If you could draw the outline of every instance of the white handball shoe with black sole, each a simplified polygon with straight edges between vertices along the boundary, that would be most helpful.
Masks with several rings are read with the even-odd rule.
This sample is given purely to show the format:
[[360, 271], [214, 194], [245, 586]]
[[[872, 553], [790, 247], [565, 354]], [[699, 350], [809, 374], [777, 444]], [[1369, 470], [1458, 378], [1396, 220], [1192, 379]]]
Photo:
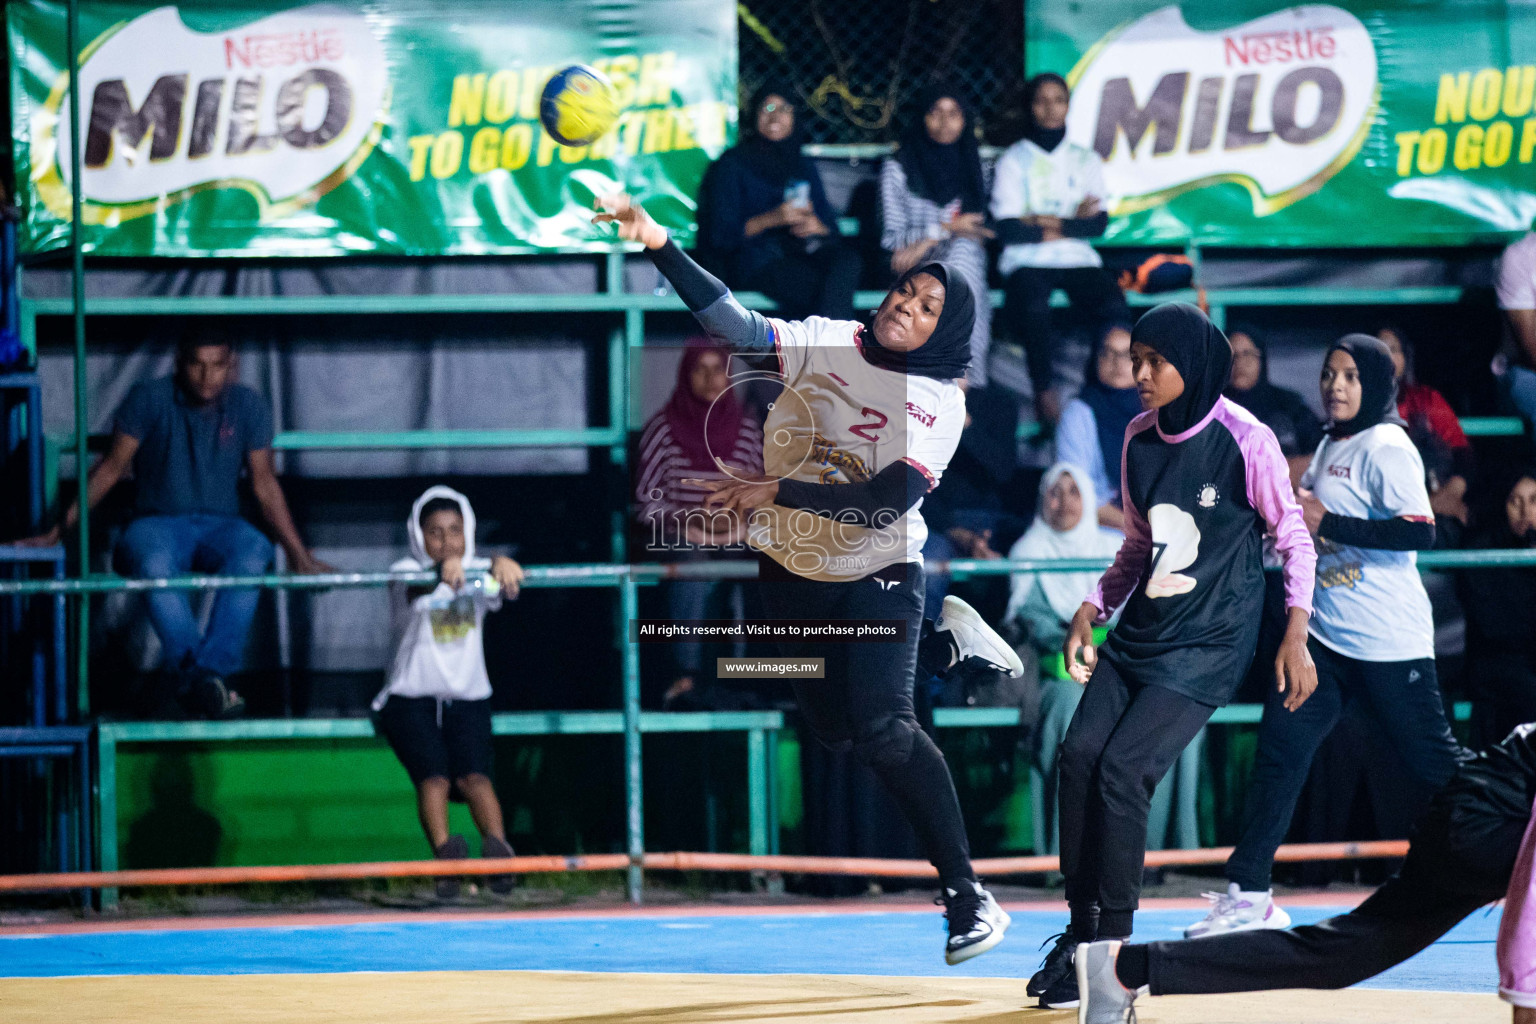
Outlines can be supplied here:
[[976, 658], [1016, 679], [1024, 673], [1023, 664], [1011, 646], [989, 626], [978, 612], [962, 599], [952, 595], [944, 599], [939, 617], [933, 623], [934, 632], [949, 632], [957, 651], [957, 664], [969, 658]]
[[949, 935], [946, 945], [945, 958], [947, 964], [955, 965], [985, 953], [1001, 942], [1012, 919], [997, 903], [992, 895], [977, 882], [965, 881], [958, 890], [946, 887], [943, 895], [934, 901], [944, 906]]
[[1136, 1018], [1134, 1003], [1137, 997], [1147, 993], [1146, 987], [1135, 991], [1126, 988], [1117, 975], [1116, 966], [1122, 942], [1117, 939], [1080, 944], [1073, 957], [1079, 995], [1078, 1008], [1078, 1024], [1135, 1024]]

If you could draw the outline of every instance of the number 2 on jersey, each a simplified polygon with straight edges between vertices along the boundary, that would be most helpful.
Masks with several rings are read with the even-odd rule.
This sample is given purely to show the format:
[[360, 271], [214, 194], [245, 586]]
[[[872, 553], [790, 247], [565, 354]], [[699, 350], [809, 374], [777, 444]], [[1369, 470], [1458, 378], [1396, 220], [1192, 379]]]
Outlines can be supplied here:
[[878, 430], [886, 425], [888, 419], [883, 413], [865, 406], [859, 413], [862, 415], [875, 417], [868, 422], [856, 424], [850, 428], [850, 432], [872, 443], [878, 443], [878, 439], [872, 431]]

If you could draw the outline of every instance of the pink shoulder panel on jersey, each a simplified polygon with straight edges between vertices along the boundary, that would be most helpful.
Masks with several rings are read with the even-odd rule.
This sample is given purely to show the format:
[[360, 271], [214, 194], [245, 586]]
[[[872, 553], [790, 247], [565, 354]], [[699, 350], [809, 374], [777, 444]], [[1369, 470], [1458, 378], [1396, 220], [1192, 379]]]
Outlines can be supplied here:
[[1121, 493], [1125, 538], [1111, 567], [1104, 572], [1095, 588], [1084, 600], [1099, 609], [1098, 622], [1102, 623], [1127, 599], [1140, 581], [1152, 543], [1150, 524], [1141, 510], [1137, 509], [1130, 496], [1126, 468], [1128, 447], [1134, 436], [1156, 426], [1156, 411], [1148, 411], [1138, 415], [1128, 424], [1122, 445], [1121, 470]]
[[1234, 437], [1242, 454], [1249, 502], [1265, 521], [1283, 563], [1287, 608], [1301, 608], [1311, 614], [1316, 562], [1315, 548], [1292, 489], [1287, 462], [1273, 431], [1247, 410], [1223, 397], [1218, 400], [1213, 410], [1213, 418]]

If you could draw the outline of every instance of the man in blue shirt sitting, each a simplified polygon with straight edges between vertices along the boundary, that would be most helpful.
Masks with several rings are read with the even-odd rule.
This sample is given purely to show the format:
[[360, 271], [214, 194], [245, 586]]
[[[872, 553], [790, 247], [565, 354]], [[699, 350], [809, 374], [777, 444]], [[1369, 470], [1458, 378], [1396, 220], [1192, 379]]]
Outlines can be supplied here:
[[[263, 533], [240, 516], [239, 481], [246, 471], [264, 518], [286, 552], [291, 570], [302, 573], [331, 571], [308, 551], [299, 537], [274, 470], [272, 417], [265, 401], [253, 389], [235, 382], [236, 357], [228, 336], [204, 330], [184, 337], [178, 346], [175, 375], [136, 384], [117, 412], [110, 450], [88, 475], [87, 500], [93, 509], [130, 469], [136, 482], [134, 517], [119, 541], [116, 561], [130, 574], [142, 577], [174, 576], [194, 571], [231, 575], [261, 574], [271, 562], [274, 547]], [[150, 617], [164, 649], [164, 667], [178, 697], [189, 709], [212, 718], [239, 714], [245, 702], [225, 686], [224, 677], [239, 667], [260, 592], [254, 589], [217, 591], [206, 634], [202, 634], [187, 591], [161, 590], [148, 593]], [[57, 527], [23, 544], [54, 545], [78, 521], [78, 504], [72, 504]]]

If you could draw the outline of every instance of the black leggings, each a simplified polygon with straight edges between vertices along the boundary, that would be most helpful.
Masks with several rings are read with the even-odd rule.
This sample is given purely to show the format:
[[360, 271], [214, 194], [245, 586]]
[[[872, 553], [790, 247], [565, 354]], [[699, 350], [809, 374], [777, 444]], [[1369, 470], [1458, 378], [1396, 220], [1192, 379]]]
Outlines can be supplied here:
[[1053, 333], [1050, 297], [1053, 290], [1060, 288], [1068, 295], [1075, 319], [1087, 325], [1096, 335], [1115, 323], [1130, 324], [1130, 316], [1124, 295], [1108, 271], [1101, 267], [1074, 267], [1070, 268], [1026, 267], [1015, 270], [1006, 278], [1004, 316], [1008, 324], [1025, 348], [1028, 368], [1036, 396], [1053, 387], [1055, 358], [1062, 349], [1064, 341]]
[[1458, 834], [1449, 805], [1436, 803], [1419, 826], [1400, 871], [1351, 913], [1288, 930], [1254, 930], [1179, 942], [1156, 942], [1146, 946], [1150, 986], [1152, 994], [1212, 993], [1298, 988], [1335, 989], [1351, 986], [1404, 961], [1423, 950], [1480, 907], [1504, 897], [1524, 830], [1518, 825], [1474, 838]]
[[[1086, 924], [1096, 916], [1098, 936], [1121, 939], [1131, 934], [1133, 914], [1138, 905], [1146, 846], [1149, 810], [1154, 789], [1214, 712], [1214, 708], [1167, 689], [1129, 681], [1106, 659], [1100, 658], [1058, 752], [1061, 869], [1066, 879], [1066, 897], [1073, 911], [1074, 933], [1092, 929]], [[1096, 936], [1078, 934], [1084, 942]]]
[[743, 283], [748, 287], [761, 291], [780, 306], [780, 316], [788, 319], [800, 319], [814, 314], [837, 320], [855, 320], [854, 297], [862, 269], [862, 262], [857, 252], [833, 238], [826, 238], [815, 251], [808, 253], [790, 253], [751, 272]]
[[790, 575], [773, 563], [764, 565], [764, 579], [760, 584], [765, 614], [768, 619], [838, 620], [904, 620], [907, 624], [906, 642], [827, 643], [814, 641], [779, 644], [782, 657], [825, 659], [825, 678], [792, 682], [802, 716], [820, 741], [833, 750], [849, 750], [875, 773], [911, 823], [926, 854], [944, 881], [973, 878], [966, 832], [956, 792], [944, 756], [919, 725], [914, 710], [914, 682], [923, 623], [924, 580], [922, 568], [915, 562], [897, 564], [872, 576], [845, 582], [824, 582]]
[[1333, 729], [1347, 702], [1361, 707], [1429, 793], [1440, 788], [1455, 771], [1462, 750], [1452, 734], [1438, 686], [1433, 658], [1393, 662], [1364, 662], [1342, 655], [1312, 638], [1307, 645], [1317, 666], [1318, 688], [1295, 712], [1284, 709], [1283, 696], [1269, 686], [1259, 731], [1256, 758], [1248, 792], [1243, 833], [1226, 867], [1226, 877], [1248, 892], [1270, 889], [1274, 853], [1289, 830], [1291, 819], [1317, 749]]

